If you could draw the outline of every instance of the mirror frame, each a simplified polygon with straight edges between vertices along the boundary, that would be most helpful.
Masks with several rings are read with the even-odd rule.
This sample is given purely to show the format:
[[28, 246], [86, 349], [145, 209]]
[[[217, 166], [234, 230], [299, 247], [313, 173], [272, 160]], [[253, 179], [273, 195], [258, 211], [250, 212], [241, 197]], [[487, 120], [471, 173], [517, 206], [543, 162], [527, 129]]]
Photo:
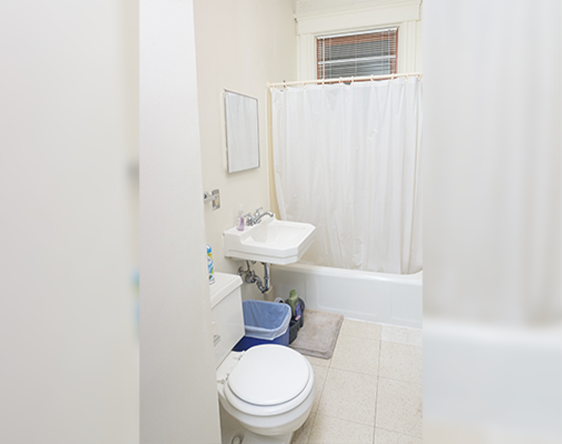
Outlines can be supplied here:
[[[242, 94], [224, 89], [223, 93], [224, 97], [225, 125], [228, 172], [230, 174], [260, 167], [259, 136], [259, 118], [258, 99]], [[237, 105], [238, 110], [242, 112], [238, 114], [231, 113], [233, 105]], [[240, 165], [240, 156], [246, 156], [248, 159]], [[237, 104], [233, 101], [239, 101]]]

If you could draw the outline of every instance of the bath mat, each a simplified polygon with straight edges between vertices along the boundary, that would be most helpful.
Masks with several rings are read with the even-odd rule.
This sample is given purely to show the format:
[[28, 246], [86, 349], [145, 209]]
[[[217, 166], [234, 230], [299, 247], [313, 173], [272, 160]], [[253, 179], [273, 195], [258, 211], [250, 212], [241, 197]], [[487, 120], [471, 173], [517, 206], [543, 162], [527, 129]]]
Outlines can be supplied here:
[[304, 326], [299, 330], [298, 335], [294, 342], [289, 346], [303, 354], [326, 359], [331, 359], [340, 329], [344, 318], [342, 314], [335, 314], [311, 310], [306, 309], [304, 313]]

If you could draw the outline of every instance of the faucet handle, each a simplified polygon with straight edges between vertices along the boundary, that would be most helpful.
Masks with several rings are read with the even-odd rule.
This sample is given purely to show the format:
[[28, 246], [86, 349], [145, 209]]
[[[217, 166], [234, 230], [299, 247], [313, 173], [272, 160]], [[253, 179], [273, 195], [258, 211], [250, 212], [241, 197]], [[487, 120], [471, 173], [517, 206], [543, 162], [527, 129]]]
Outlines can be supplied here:
[[248, 214], [243, 215], [243, 217], [247, 226], [253, 226], [254, 224], [254, 218], [251, 213], [246, 213]]
[[261, 212], [262, 209], [263, 211], [263, 207], [260, 207], [256, 210], [255, 215], [258, 216], [259, 216]]

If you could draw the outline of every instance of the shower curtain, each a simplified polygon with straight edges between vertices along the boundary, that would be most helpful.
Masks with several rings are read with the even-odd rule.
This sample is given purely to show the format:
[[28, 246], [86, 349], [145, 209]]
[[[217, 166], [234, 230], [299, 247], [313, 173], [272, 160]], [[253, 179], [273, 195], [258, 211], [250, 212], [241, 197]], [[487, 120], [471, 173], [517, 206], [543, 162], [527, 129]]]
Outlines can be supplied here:
[[316, 238], [302, 261], [333, 267], [391, 273], [415, 273], [422, 268], [421, 187], [421, 81], [417, 78], [398, 78], [393, 80], [358, 82], [349, 84], [311, 85], [295, 88], [272, 88], [272, 130], [275, 183], [281, 219], [306, 222], [316, 225]]

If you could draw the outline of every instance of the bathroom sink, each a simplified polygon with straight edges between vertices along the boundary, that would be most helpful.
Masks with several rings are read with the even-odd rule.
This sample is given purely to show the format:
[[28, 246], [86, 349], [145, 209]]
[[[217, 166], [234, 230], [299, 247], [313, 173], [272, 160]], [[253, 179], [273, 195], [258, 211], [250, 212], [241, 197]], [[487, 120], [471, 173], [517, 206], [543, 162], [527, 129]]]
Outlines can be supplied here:
[[282, 221], [269, 217], [265, 217], [257, 225], [245, 227], [244, 231], [238, 231], [235, 226], [223, 232], [224, 242], [224, 256], [232, 258], [249, 260], [273, 264], [284, 265], [297, 262], [311, 245], [315, 229], [313, 225], [306, 223]]

